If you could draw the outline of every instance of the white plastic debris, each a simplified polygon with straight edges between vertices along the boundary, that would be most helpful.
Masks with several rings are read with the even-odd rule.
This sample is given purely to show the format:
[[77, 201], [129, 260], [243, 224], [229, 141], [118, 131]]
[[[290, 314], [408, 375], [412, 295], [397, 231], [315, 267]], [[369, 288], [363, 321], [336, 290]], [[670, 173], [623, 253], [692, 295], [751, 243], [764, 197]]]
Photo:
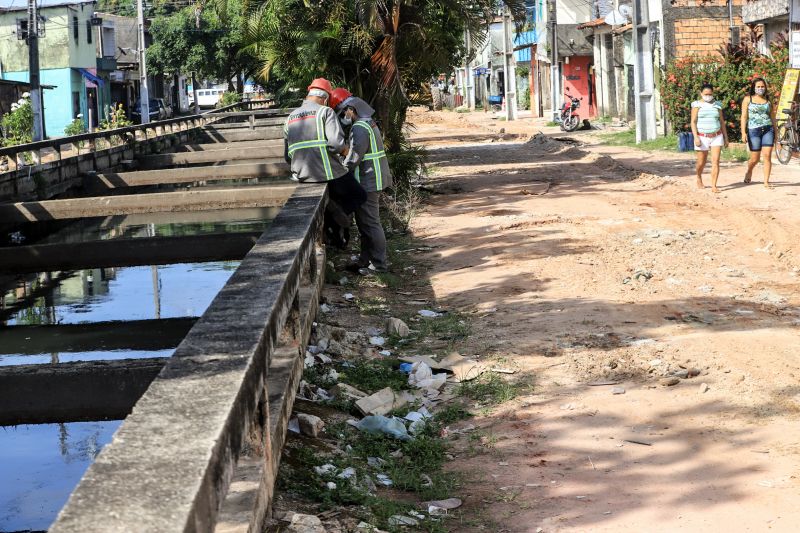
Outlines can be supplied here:
[[314, 467], [314, 471], [319, 475], [323, 475], [332, 473], [336, 471], [335, 465], [329, 463], [323, 465]]
[[349, 479], [355, 477], [356, 473], [356, 472], [355, 468], [351, 467], [345, 468], [342, 472], [337, 475], [337, 478], [344, 479]]
[[291, 432], [298, 434], [300, 433], [300, 428], [298, 419], [295, 417], [289, 420], [288, 424], [287, 429]]
[[385, 486], [391, 486], [393, 485], [393, 481], [385, 474], [378, 474], [374, 477], [376, 477], [377, 482]]
[[368, 457], [367, 461], [369, 466], [375, 467], [379, 467], [383, 466], [386, 462], [386, 461], [379, 457]]
[[329, 490], [334, 490], [337, 488], [337, 484], [333, 482], [328, 482], [327, 481], [326, 486]]
[[331, 307], [324, 303], [320, 305], [320, 311], [323, 313], [330, 313], [331, 311]]
[[431, 367], [424, 362], [419, 361], [413, 364], [409, 376], [408, 383], [419, 388], [426, 389], [432, 389], [439, 390], [445, 383], [447, 376], [445, 373], [433, 374]]
[[393, 515], [388, 520], [388, 524], [393, 527], [406, 525], [410, 526], [415, 526], [419, 524], [418, 520], [407, 516], [401, 515]]
[[304, 367], [307, 368], [313, 367], [316, 363], [314, 356], [307, 352], [305, 356], [304, 363]]
[[380, 336], [374, 336], [369, 338], [369, 341], [371, 345], [376, 346], [383, 346], [385, 343], [385, 338], [384, 338]]
[[385, 357], [388, 357], [392, 355], [392, 352], [389, 350], [383, 350], [379, 352], [379, 354]]
[[351, 293], [345, 293], [343, 296], [343, 298], [347, 301], [351, 301], [356, 297]]
[[441, 315], [443, 314], [437, 312], [425, 309], [418, 311], [418, 315], [424, 318], [435, 318], [443, 316]]

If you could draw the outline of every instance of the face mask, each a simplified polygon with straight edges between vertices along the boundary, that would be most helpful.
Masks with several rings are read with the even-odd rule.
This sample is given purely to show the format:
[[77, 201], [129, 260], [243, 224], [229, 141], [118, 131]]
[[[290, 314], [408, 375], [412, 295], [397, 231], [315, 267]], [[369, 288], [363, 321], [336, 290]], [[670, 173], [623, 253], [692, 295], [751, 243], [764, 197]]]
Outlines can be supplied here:
[[702, 98], [705, 102], [710, 103], [714, 101], [714, 96], [712, 95], [702, 95]]
[[346, 117], [342, 117], [341, 122], [343, 126], [349, 126], [352, 124], [352, 120], [350, 117], [344, 116]]
[[766, 88], [762, 88], [760, 87], [755, 89], [755, 94], [761, 96], [763, 96], [766, 92]]

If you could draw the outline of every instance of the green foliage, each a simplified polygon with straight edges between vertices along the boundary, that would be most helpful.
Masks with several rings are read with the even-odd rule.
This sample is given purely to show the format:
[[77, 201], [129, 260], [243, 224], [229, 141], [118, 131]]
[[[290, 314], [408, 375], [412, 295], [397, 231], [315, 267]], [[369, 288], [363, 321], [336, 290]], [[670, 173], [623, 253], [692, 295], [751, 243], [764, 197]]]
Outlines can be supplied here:
[[223, 107], [240, 102], [241, 100], [241, 95], [238, 93], [229, 91], [224, 93], [222, 97], [218, 103], [218, 107]]
[[389, 358], [373, 360], [357, 360], [350, 366], [339, 368], [339, 380], [352, 386], [367, 394], [371, 394], [386, 387], [390, 387], [394, 390], [405, 390], [410, 388], [407, 375], [399, 371], [400, 361]]
[[82, 118], [78, 117], [72, 121], [65, 127], [64, 132], [66, 136], [70, 136], [79, 135], [85, 132], [85, 127]]
[[644, 150], [667, 150], [676, 151], [678, 144], [677, 136], [673, 134], [662, 137], [658, 137], [654, 140], [644, 141], [638, 145], [636, 142], [636, 134], [635, 129], [629, 129], [627, 130], [603, 135], [602, 138], [604, 144], [619, 146], [625, 146], [638, 148]]
[[479, 402], [489, 405], [497, 405], [514, 399], [517, 395], [518, 391], [518, 387], [507, 381], [497, 373], [491, 372], [487, 372], [474, 380], [463, 382], [459, 385], [458, 394]]
[[3, 146], [9, 146], [30, 143], [32, 140], [33, 118], [32, 106], [29, 96], [26, 92], [19, 101], [11, 105], [11, 111], [3, 116], [2, 122], [3, 138]]
[[117, 107], [111, 109], [107, 118], [100, 122], [98, 126], [98, 130], [108, 130], [126, 127], [133, 125], [133, 122], [128, 119], [121, 103], [116, 106]]
[[667, 116], [674, 132], [691, 131], [691, 102], [698, 100], [701, 87], [704, 83], [711, 83], [715, 88], [714, 95], [722, 104], [729, 137], [734, 140], [740, 136], [741, 101], [749, 90], [752, 80], [757, 77], [766, 78], [770, 91], [769, 97], [774, 101], [779, 97], [788, 59], [788, 47], [785, 39], [778, 39], [771, 43], [769, 56], [763, 55], [756, 51], [751, 41], [745, 40], [740, 46], [729, 46], [722, 49], [720, 55], [700, 57], [693, 56], [676, 60], [667, 66], [661, 93]]

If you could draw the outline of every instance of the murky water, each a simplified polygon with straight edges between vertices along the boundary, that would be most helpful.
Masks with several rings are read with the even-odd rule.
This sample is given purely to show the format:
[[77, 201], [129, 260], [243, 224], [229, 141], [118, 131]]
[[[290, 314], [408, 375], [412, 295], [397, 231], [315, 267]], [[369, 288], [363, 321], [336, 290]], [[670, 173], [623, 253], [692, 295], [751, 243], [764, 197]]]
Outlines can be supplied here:
[[[0, 333], [0, 366], [27, 364], [46, 365], [77, 361], [154, 357], [169, 357], [196, 320], [205, 310], [239, 265], [239, 260], [152, 266], [138, 266], [34, 273], [0, 278]], [[111, 421], [0, 427], [0, 531], [46, 530], [50, 525], [87, 468], [114, 433], [122, 421]], [[168, 236], [194, 236], [264, 231], [278, 210], [257, 208], [178, 213], [161, 213], [85, 219], [76, 221], [23, 225], [6, 234], [0, 234], [0, 254], [14, 253], [14, 247], [35, 244], [66, 244], [119, 238], [140, 239]]]
[[0, 427], [0, 520], [0, 531], [46, 530], [54, 520], [85, 471], [110, 439], [122, 421], [106, 421], [102, 422], [85, 422], [7, 427]]

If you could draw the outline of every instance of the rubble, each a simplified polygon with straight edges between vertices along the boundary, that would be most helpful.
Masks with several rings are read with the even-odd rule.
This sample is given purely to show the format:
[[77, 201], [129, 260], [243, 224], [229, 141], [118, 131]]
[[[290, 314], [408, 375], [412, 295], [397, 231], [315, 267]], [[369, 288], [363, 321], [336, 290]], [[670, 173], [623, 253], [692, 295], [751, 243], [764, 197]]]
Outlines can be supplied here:
[[387, 335], [391, 336], [395, 336], [399, 337], [404, 338], [410, 335], [410, 329], [407, 324], [403, 321], [399, 319], [395, 318], [388, 318], [385, 327]]
[[296, 416], [299, 424], [300, 432], [305, 435], [315, 438], [319, 436], [320, 432], [324, 429], [325, 425], [322, 419], [314, 415], [301, 413]]
[[397, 392], [387, 387], [371, 395], [360, 399], [356, 403], [357, 408], [363, 415], [384, 415], [407, 404], [410, 396], [408, 393]]
[[285, 530], [288, 533], [327, 533], [321, 521], [317, 516], [297, 513], [290, 513], [283, 519], [289, 521], [289, 524]]

